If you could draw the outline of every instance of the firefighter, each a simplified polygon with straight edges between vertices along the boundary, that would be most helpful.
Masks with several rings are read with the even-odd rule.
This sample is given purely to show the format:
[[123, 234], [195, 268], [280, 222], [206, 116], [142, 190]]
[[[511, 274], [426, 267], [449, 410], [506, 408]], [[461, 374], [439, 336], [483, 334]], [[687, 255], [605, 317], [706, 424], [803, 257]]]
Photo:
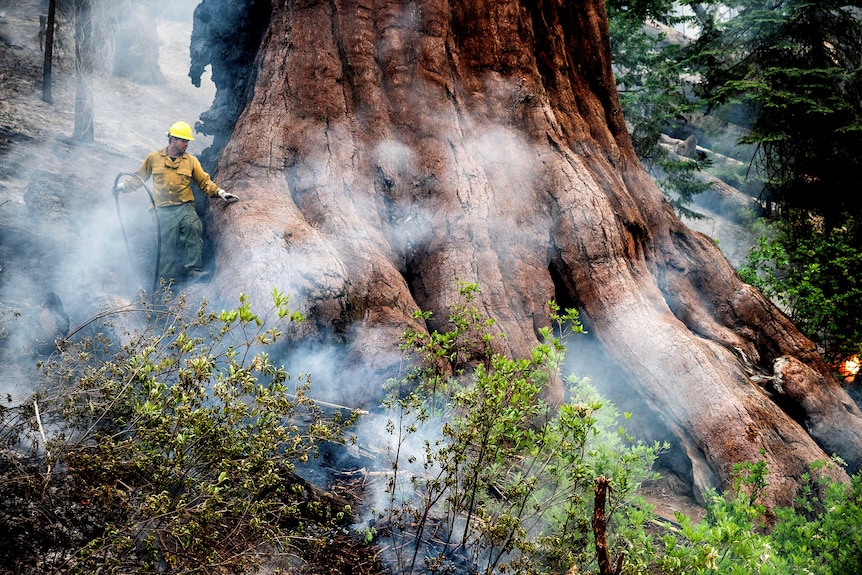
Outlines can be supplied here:
[[140, 179], [130, 178], [117, 185], [117, 192], [132, 192], [153, 176], [153, 200], [158, 211], [160, 234], [159, 276], [167, 280], [199, 281], [207, 278], [207, 274], [202, 270], [203, 225], [195, 209], [194, 197], [190, 184], [194, 181], [204, 193], [211, 197], [217, 196], [229, 204], [238, 200], [237, 196], [220, 188], [203, 169], [198, 159], [186, 151], [189, 142], [194, 140], [191, 126], [187, 122], [179, 121], [172, 125], [167, 133], [168, 143], [167, 148], [150, 153], [135, 173]]

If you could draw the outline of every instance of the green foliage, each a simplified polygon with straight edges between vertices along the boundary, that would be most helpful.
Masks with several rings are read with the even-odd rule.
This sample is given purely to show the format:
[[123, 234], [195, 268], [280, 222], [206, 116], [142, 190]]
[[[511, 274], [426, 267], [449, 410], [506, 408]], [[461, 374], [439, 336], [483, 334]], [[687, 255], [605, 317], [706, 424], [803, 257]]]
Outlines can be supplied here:
[[706, 495], [709, 518], [694, 525], [688, 517], [679, 515], [680, 529], [676, 532], [668, 532], [660, 538], [663, 551], [654, 561], [662, 573], [668, 575], [680, 575], [691, 573], [759, 574], [790, 573], [784, 569], [784, 560], [773, 553], [769, 536], [764, 534], [761, 519], [749, 504], [745, 494], [728, 499], [710, 491]]
[[[858, 56], [862, 48], [862, 2], [793, 0], [779, 2], [758, 0], [679, 2], [690, 7], [701, 32], [695, 41], [680, 49], [664, 45], [661, 37], [651, 38], [639, 27], [648, 19], [673, 24], [672, 5], [661, 0], [607, 1], [614, 61], [623, 109], [630, 126], [636, 151], [682, 216], [697, 217], [688, 207], [693, 196], [703, 190], [696, 173], [702, 166], [670, 159], [657, 145], [659, 132], [676, 118], [703, 104], [714, 115], [736, 114], [735, 121], [747, 129], [736, 143], [754, 150], [748, 171], [736, 174], [724, 167], [714, 175], [750, 195], [760, 195], [769, 213], [782, 221], [781, 234], [775, 239], [762, 241], [741, 271], [744, 277], [779, 302], [806, 334], [821, 345], [831, 363], [858, 353], [862, 344], [862, 322], [853, 308], [860, 295], [856, 280], [860, 275], [858, 252], [862, 252], [862, 234], [858, 233], [862, 209], [859, 173], [862, 168], [862, 74]], [[713, 148], [736, 156], [732, 150]], [[680, 78], [691, 79], [689, 87]]]
[[541, 330], [544, 343], [534, 348], [529, 358], [511, 359], [493, 351], [493, 321], [483, 317], [471, 303], [479, 291], [475, 284], [459, 284], [463, 301], [452, 309], [449, 332], [406, 333], [402, 348], [419, 363], [404, 380], [392, 381], [385, 405], [391, 412], [388, 428], [393, 472], [387, 491], [389, 498], [383, 511], [399, 572], [466, 570], [484, 573], [538, 573], [594, 563], [590, 522], [594, 481], [600, 474], [610, 478], [613, 496], [608, 516], [620, 526], [610, 541], [613, 549], [625, 548], [624, 526], [631, 525], [623, 505], [632, 500], [641, 481], [653, 476], [649, 470], [661, 446], [636, 443], [619, 429], [618, 415], [586, 380], [569, 378], [569, 400], [555, 411], [541, 399], [543, 389], [558, 382], [565, 349], [562, 338], [568, 334], [584, 332], [575, 309], [561, 310], [550, 301], [554, 329]]
[[862, 80], [858, 56], [862, 47], [862, 3], [854, 2], [798, 0], [783, 1], [741, 0], [731, 3], [706, 2], [705, 6], [727, 5], [733, 10], [720, 17], [718, 12], [702, 11], [703, 34], [686, 51], [688, 68], [699, 77], [698, 92], [713, 109], [746, 109], [750, 115], [748, 131], [739, 142], [756, 147], [753, 172], [762, 175], [761, 197], [771, 215], [781, 221], [778, 235], [770, 240], [762, 239], [750, 254], [747, 264], [740, 270], [743, 278], [780, 304], [806, 335], [818, 343], [832, 365], [862, 351], [862, 323], [857, 312], [862, 241], [859, 225], [862, 209], [859, 172], [862, 167]]
[[[658, 544], [652, 547], [647, 543], [649, 564], [664, 575], [720, 573], [747, 575], [797, 574], [820, 575], [854, 574], [862, 572], [862, 517], [859, 513], [862, 493], [862, 476], [854, 476], [850, 485], [828, 479], [822, 470], [834, 465], [833, 461], [814, 464], [794, 507], [774, 509], [773, 527], [767, 526], [766, 509], [758, 500], [767, 486], [768, 470], [764, 461], [735, 465], [733, 487], [724, 497], [713, 491], [706, 493], [707, 515], [704, 520], [695, 524], [687, 517], [678, 514], [679, 527], [660, 535]], [[639, 570], [630, 573], [656, 572]]]
[[[858, 573], [862, 551], [861, 478], [855, 476], [850, 486], [824, 478], [809, 480], [793, 509], [776, 509], [772, 528], [762, 498], [769, 484], [766, 461], [736, 464], [731, 488], [724, 496], [714, 491], [706, 492], [707, 517], [698, 523], [678, 513], [676, 525], [656, 521], [636, 492], [642, 481], [653, 476], [649, 469], [663, 446], [637, 443], [619, 425], [620, 415], [587, 381], [569, 378], [567, 401], [555, 412], [541, 400], [540, 390], [560, 375], [565, 335], [582, 331], [574, 309], [562, 313], [550, 302], [555, 329], [542, 332], [545, 340], [528, 359], [510, 360], [494, 352], [493, 321], [485, 319], [471, 303], [479, 292], [476, 284], [460, 284], [464, 301], [453, 308], [447, 333], [406, 333], [402, 348], [418, 363], [405, 379], [391, 382], [387, 401], [392, 470], [377, 532], [366, 536], [386, 539], [398, 572], [534, 573], [597, 572], [591, 521], [594, 479], [601, 475], [612, 478], [609, 543], [613, 557], [623, 554], [622, 573], [677, 575], [720, 573], [744, 575]], [[826, 463], [813, 467], [812, 476], [822, 468]]]
[[858, 249], [860, 231], [856, 222], [848, 217], [843, 227], [829, 232], [815, 220], [805, 217], [779, 225], [779, 234], [773, 239], [761, 238], [757, 247], [753, 248], [740, 272], [745, 281], [759, 288], [768, 296], [778, 302], [806, 335], [822, 346], [828, 362], [835, 364], [862, 351], [862, 320], [858, 312], [859, 301], [862, 301], [862, 253]]
[[[509, 359], [496, 350], [501, 336], [474, 305], [479, 286], [461, 283], [462, 302], [453, 306], [447, 333], [407, 332], [402, 350], [416, 361], [416, 369], [390, 386], [387, 401], [392, 469], [381, 514], [386, 520], [361, 532], [366, 543], [385, 540], [400, 572], [593, 573], [596, 569], [591, 513], [595, 478], [610, 477], [608, 542], [613, 556], [624, 554], [623, 574], [859, 574], [862, 561], [862, 477], [854, 476], [850, 485], [831, 481], [821, 471], [833, 462], [814, 465], [793, 508], [774, 510], [774, 525], [768, 527], [761, 497], [769, 485], [765, 461], [736, 465], [732, 488], [724, 495], [707, 492], [707, 517], [698, 524], [679, 514], [677, 526], [657, 522], [636, 493], [663, 446], [638, 443], [620, 426], [631, 414], [620, 414], [584, 379], [568, 378], [566, 402], [554, 409], [542, 400], [542, 392], [559, 379], [567, 336], [584, 332], [575, 309], [562, 310], [549, 301], [551, 324], [529, 358]], [[42, 510], [40, 531], [52, 531], [57, 513], [80, 514], [63, 536], [79, 543], [72, 554], [44, 554], [40, 573], [247, 573], [261, 554], [291, 553], [293, 540], [311, 540], [350, 511], [317, 495], [293, 473], [295, 465], [313, 457], [320, 442], [340, 440], [353, 419], [325, 418], [307, 396], [308, 380], [295, 381], [265, 353], [301, 315], [289, 312], [287, 297], [275, 291], [273, 309], [260, 317], [244, 295], [236, 309], [214, 313], [204, 304], [189, 313], [182, 301], [174, 309], [152, 309], [140, 331], [122, 334], [121, 347], [103, 336], [70, 347], [45, 366], [46, 386], [31, 405], [1, 410], [6, 448], [30, 438], [51, 438], [37, 445], [37, 471], [25, 479], [33, 505]], [[6, 468], [4, 496], [13, 478]]]
[[853, 477], [850, 485], [828, 481], [821, 474], [815, 478], [810, 475], [806, 476], [809, 482], [802, 494], [795, 508], [780, 509], [776, 513], [778, 520], [771, 536], [775, 552], [785, 557], [792, 572], [805, 572], [818, 575], [857, 575], [862, 573], [862, 527], [860, 523], [862, 515], [862, 474]]
[[809, 210], [825, 217], [827, 230], [840, 225], [835, 221], [845, 212], [860, 216], [858, 171], [862, 165], [862, 86], [858, 57], [862, 42], [862, 20], [858, 2], [798, 0], [779, 2], [756, 0], [739, 0], [731, 4], [733, 17], [722, 19], [712, 17], [704, 21], [704, 34], [687, 50], [692, 71], [700, 75], [699, 91], [713, 106], [742, 105], [753, 113], [750, 131], [741, 141], [759, 146], [757, 158], [766, 177], [764, 200], [780, 204], [783, 208]]
[[684, 94], [684, 86], [677, 61], [679, 48], [672, 44], [665, 44], [663, 35], [650, 35], [643, 28], [644, 20], [639, 17], [639, 12], [615, 7], [615, 3], [609, 1], [608, 6], [611, 44], [614, 69], [621, 105], [626, 119], [630, 126], [630, 133], [635, 150], [646, 166], [650, 167], [666, 157], [658, 144], [662, 129], [673, 123], [690, 106]]
[[688, 207], [692, 202], [695, 196], [711, 188], [711, 183], [704, 181], [697, 173], [705, 171], [713, 164], [704, 152], [698, 152], [696, 159], [674, 159], [670, 157], [666, 157], [658, 162], [662, 171], [666, 176], [657, 182], [668, 197], [679, 215], [693, 219], [701, 219], [703, 215], [692, 210]]
[[779, 573], [775, 569], [777, 563], [771, 552], [769, 537], [763, 533], [763, 507], [756, 503], [757, 496], [765, 485], [766, 467], [761, 463], [736, 466], [734, 488], [724, 497], [712, 490], [704, 494], [707, 508], [707, 518], [695, 524], [688, 516], [677, 514], [677, 525], [668, 525], [653, 536], [641, 529], [639, 544], [632, 549], [624, 574], [659, 573], [666, 575], [678, 575], [715, 573], [750, 574]]
[[42, 421], [54, 432], [45, 446], [47, 474], [69, 483], [90, 511], [101, 518], [99, 527], [63, 573], [188, 573], [245, 572], [255, 561], [261, 548], [290, 549], [290, 539], [308, 521], [322, 525], [342, 519], [346, 511], [321, 500], [293, 473], [296, 464], [314, 457], [319, 442], [342, 442], [342, 431], [353, 419], [325, 418], [306, 394], [311, 381], [300, 377], [294, 383], [282, 367], [273, 364], [265, 350], [283, 336], [283, 330], [304, 318], [288, 309], [288, 297], [274, 289], [274, 307], [262, 317], [253, 312], [249, 297], [241, 294], [238, 308], [215, 313], [203, 303], [189, 314], [182, 299], [172, 310], [153, 309], [143, 330], [121, 336], [127, 341], [119, 348], [104, 336], [75, 345], [45, 367], [47, 383], [35, 402], [43, 407]]
[[[750, 197], [757, 197], [762, 189], [762, 182], [757, 175], [751, 173], [747, 164], [741, 164], [734, 166], [714, 166], [709, 170], [711, 174], [737, 190]], [[717, 152], [716, 146], [713, 146], [713, 150]]]
[[659, 145], [661, 133], [679, 122], [684, 113], [697, 109], [699, 103], [689, 97], [691, 92], [683, 75], [680, 47], [666, 41], [664, 33], [648, 33], [643, 26], [648, 19], [674, 25], [686, 21], [686, 17], [672, 15], [673, 2], [657, 1], [625, 2], [607, 1], [613, 64], [620, 101], [635, 151], [644, 166], [670, 200], [680, 215], [697, 218], [702, 216], [689, 208], [694, 196], [710, 188], [710, 184], [697, 176], [712, 164], [703, 153], [691, 160], [677, 157]]

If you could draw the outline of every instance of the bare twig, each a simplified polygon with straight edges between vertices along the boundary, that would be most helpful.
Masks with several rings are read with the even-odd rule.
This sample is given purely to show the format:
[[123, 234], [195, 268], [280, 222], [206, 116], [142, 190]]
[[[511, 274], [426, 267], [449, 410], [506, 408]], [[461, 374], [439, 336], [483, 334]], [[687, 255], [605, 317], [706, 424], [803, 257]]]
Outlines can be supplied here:
[[50, 480], [52, 471], [51, 456], [50, 450], [48, 448], [48, 441], [44, 431], [41, 419], [40, 412], [37, 400], [33, 401], [36, 420], [38, 425], [38, 429], [45, 446], [45, 458], [49, 463], [46, 472], [44, 484], [43, 488], [46, 488]]
[[[369, 411], [361, 409], [349, 407], [328, 402], [312, 398], [310, 398], [312, 402], [316, 405], [332, 409], [339, 409], [348, 410], [356, 413], [360, 415], [369, 415]], [[291, 394], [285, 394], [285, 396], [295, 400], [296, 396]]]
[[132, 304], [125, 305], [103, 311], [87, 319], [87, 320], [71, 329], [64, 339], [68, 339], [70, 338], [79, 331], [91, 323], [107, 316], [116, 314], [133, 312], [156, 313], [169, 313], [151, 309], [131, 307]]

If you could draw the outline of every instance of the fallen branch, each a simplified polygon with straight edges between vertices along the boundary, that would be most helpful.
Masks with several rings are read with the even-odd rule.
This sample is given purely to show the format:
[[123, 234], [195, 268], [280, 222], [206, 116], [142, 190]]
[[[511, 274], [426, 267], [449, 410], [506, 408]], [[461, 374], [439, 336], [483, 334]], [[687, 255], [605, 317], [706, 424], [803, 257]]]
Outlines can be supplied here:
[[52, 471], [52, 464], [50, 463], [51, 457], [50, 451], [48, 448], [48, 442], [42, 423], [37, 399], [33, 401], [36, 421], [38, 425], [38, 430], [42, 438], [45, 448], [45, 458], [48, 463], [43, 489], [48, 487]]
[[[369, 415], [369, 411], [362, 409], [349, 407], [321, 400], [310, 398], [313, 403], [318, 406], [327, 408], [332, 409], [341, 410], [345, 410], [353, 412], [359, 415]], [[297, 397], [291, 394], [286, 394], [286, 396], [292, 399]]]

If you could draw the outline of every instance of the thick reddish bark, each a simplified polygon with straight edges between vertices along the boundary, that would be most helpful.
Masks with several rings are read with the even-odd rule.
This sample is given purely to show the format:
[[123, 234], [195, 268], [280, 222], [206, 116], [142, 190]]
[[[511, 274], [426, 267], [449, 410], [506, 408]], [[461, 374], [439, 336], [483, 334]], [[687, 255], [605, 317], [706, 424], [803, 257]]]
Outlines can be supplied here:
[[690, 461], [695, 487], [727, 486], [734, 462], [768, 460], [772, 502], [788, 503], [807, 464], [837, 452], [857, 470], [862, 459], [862, 415], [832, 377], [808, 340], [758, 292], [743, 283], [712, 241], [684, 226], [638, 164], [627, 136], [612, 77], [603, 1], [408, 2], [331, 0], [275, 3], [256, 63], [256, 82], [218, 165], [218, 178], [244, 199], [217, 212], [218, 282], [224, 295], [253, 290], [263, 299], [274, 285], [292, 294], [294, 304], [311, 315], [305, 335], [335, 335], [358, 361], [374, 368], [362, 383], [344, 387], [345, 402], [373, 396], [394, 358], [394, 345], [416, 309], [429, 309], [442, 319], [457, 297], [456, 279], [479, 282], [483, 290], [481, 304], [507, 334], [508, 352], [523, 355], [536, 341], [535, 327], [546, 321], [547, 301], [555, 297], [577, 304], [592, 335], [627, 377], [645, 412], [658, 416]]

